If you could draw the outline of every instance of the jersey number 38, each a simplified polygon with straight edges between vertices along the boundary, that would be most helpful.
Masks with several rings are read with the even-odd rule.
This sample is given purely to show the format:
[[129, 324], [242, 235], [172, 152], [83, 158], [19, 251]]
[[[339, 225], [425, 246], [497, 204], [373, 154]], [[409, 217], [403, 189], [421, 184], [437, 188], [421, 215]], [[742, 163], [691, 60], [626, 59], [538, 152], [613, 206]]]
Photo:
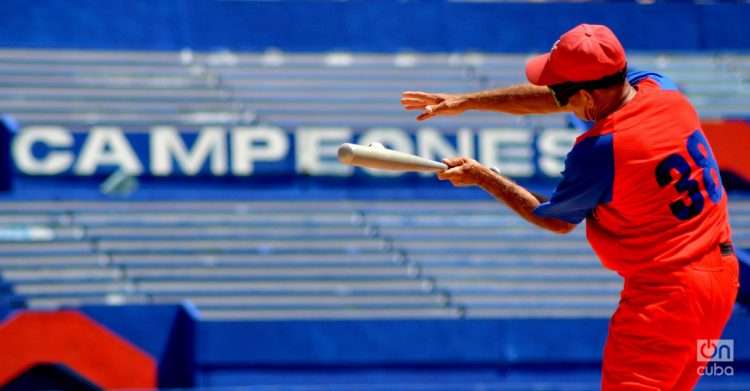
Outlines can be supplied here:
[[690, 201], [687, 205], [684, 200], [679, 200], [670, 204], [670, 208], [673, 215], [680, 220], [688, 220], [700, 214], [704, 207], [705, 201], [697, 179], [702, 179], [706, 192], [713, 203], [717, 203], [722, 199], [723, 191], [718, 164], [714, 157], [706, 139], [700, 130], [696, 130], [687, 138], [687, 150], [690, 157], [698, 168], [703, 170], [702, 178], [691, 179], [692, 173], [691, 167], [682, 155], [675, 153], [670, 155], [660, 162], [656, 169], [656, 179], [661, 188], [673, 182], [673, 174], [676, 174], [675, 188], [680, 194], [689, 196]]

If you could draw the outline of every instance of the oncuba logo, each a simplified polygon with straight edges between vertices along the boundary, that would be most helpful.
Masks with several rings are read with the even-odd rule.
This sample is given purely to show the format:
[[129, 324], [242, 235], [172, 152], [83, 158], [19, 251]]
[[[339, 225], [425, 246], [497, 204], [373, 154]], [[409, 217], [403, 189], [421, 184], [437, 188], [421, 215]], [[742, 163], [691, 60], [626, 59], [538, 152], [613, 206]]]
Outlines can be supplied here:
[[734, 368], [729, 364], [719, 364], [722, 363], [730, 363], [734, 361], [734, 340], [730, 339], [699, 339], [696, 346], [697, 350], [697, 354], [696, 358], [699, 364], [697, 371], [700, 376], [734, 376]]

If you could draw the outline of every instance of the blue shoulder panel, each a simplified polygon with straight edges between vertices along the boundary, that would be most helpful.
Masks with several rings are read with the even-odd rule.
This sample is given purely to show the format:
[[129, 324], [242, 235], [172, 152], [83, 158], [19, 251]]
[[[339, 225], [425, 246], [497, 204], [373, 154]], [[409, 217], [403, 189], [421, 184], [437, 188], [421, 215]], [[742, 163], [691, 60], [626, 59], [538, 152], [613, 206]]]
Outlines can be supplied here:
[[580, 223], [598, 204], [610, 202], [612, 195], [612, 190], [614, 178], [614, 158], [612, 134], [590, 137], [576, 144], [567, 156], [563, 178], [548, 201], [538, 206], [534, 211], [537, 216], [556, 218], [574, 224]]
[[629, 68], [627, 73], [627, 77], [628, 81], [631, 85], [636, 85], [645, 78], [649, 78], [655, 81], [659, 85], [662, 90], [670, 90], [679, 91], [679, 87], [677, 85], [673, 80], [668, 77], [658, 73], [649, 71], [644, 71], [633, 68]]

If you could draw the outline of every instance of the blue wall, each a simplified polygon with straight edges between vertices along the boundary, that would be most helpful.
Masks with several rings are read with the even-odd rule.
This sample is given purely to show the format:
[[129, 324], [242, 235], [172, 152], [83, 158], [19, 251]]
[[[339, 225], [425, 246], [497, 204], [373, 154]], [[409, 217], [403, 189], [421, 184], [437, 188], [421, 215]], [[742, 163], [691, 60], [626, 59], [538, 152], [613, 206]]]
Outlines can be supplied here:
[[577, 319], [555, 320], [555, 333], [549, 333], [549, 319], [509, 319], [505, 320], [480, 320], [458, 321], [454, 320], [292, 321], [236, 322], [201, 322], [198, 326], [197, 363], [209, 367], [241, 365], [247, 366], [260, 365], [362, 365], [381, 366], [404, 365], [408, 366], [429, 365], [506, 365], [516, 363], [543, 361], [589, 362], [598, 360], [606, 334], [606, 319]]
[[159, 387], [181, 387], [194, 385], [194, 364], [195, 315], [192, 305], [187, 304], [182, 306], [170, 305], [132, 305], [119, 307], [103, 306], [88, 306], [81, 308], [81, 312], [108, 328], [115, 333], [125, 338], [153, 357], [158, 364]]
[[[387, 382], [395, 373], [402, 382], [406, 372], [420, 373], [425, 376], [415, 380], [436, 379], [474, 381], [495, 381], [515, 376], [552, 374], [552, 378], [568, 379], [592, 375], [597, 378], [608, 326], [608, 319], [478, 319], [473, 320], [278, 321], [236, 322], [202, 321], [197, 325], [196, 364], [201, 385], [231, 385], [271, 379], [278, 381], [299, 377], [301, 381], [314, 381], [313, 370], [324, 373], [348, 371], [350, 380], [360, 376], [373, 376]], [[750, 362], [750, 346], [747, 342], [747, 331], [750, 327], [750, 316], [745, 308], [737, 307], [722, 338], [735, 339], [735, 366], [745, 368]], [[324, 382], [343, 377], [340, 373], [320, 378]]]
[[627, 48], [643, 50], [747, 50], [750, 46], [750, 7], [743, 4], [662, 4], [642, 5], [634, 3], [538, 4], [508, 3], [450, 3], [442, 1], [306, 1], [248, 2], [244, 1], [184, 0], [157, 1], [147, 0], [4, 0], [0, 20], [0, 47], [45, 47], [176, 50], [188, 47], [201, 50], [224, 48], [243, 50], [261, 50], [271, 46], [294, 51], [316, 51], [338, 49], [362, 51], [390, 51], [406, 49], [425, 51], [463, 51], [467, 50], [527, 52], [548, 50], [555, 38], [572, 26], [582, 22], [609, 24], [618, 34]]
[[[477, 319], [471, 320], [253, 321], [201, 321], [192, 307], [188, 306], [92, 306], [80, 308], [82, 312], [152, 355], [159, 362], [160, 386], [220, 386], [261, 383], [329, 382], [337, 380], [380, 382], [435, 381], [439, 379], [464, 382], [495, 381], [515, 376], [548, 376], [552, 379], [587, 377], [596, 384], [608, 323], [608, 319]], [[734, 367], [750, 369], [750, 346], [747, 342], [747, 331], [750, 327], [750, 314], [743, 307], [737, 307], [722, 338], [734, 339]], [[7, 316], [9, 309], [0, 307], [0, 320]]]

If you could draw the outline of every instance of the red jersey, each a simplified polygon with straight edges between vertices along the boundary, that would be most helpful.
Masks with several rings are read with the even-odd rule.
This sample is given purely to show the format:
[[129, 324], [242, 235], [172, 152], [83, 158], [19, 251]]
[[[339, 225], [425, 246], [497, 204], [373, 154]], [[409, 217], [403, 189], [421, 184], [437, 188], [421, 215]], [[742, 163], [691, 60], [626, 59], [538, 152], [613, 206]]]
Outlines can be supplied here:
[[667, 264], [687, 263], [700, 258], [723, 243], [731, 241], [726, 195], [721, 182], [718, 165], [700, 126], [699, 117], [692, 106], [669, 79], [654, 73], [632, 71], [628, 73], [629, 82], [637, 88], [636, 96], [621, 108], [596, 124], [579, 137], [567, 157], [563, 179], [548, 202], [542, 204], [534, 212], [540, 216], [553, 217], [577, 224], [585, 218], [587, 222], [587, 238], [605, 266], [627, 276], [644, 269]]

